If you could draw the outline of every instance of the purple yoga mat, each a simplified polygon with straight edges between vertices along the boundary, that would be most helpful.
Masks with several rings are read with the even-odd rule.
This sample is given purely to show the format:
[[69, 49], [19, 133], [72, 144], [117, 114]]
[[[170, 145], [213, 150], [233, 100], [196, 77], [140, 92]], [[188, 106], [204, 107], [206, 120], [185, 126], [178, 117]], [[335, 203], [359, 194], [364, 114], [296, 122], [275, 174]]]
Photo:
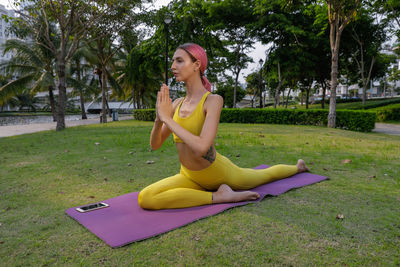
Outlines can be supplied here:
[[[306, 186], [327, 179], [327, 177], [308, 173], [300, 173], [288, 178], [280, 180], [251, 189], [259, 193], [261, 197], [255, 201], [249, 201], [236, 203], [216, 204], [180, 209], [174, 209], [151, 211], [142, 209], [137, 203], [138, 192], [130, 193], [103, 201], [102, 202], [109, 204], [109, 207], [84, 213], [81, 213], [75, 210], [80, 206], [67, 209], [66, 213], [112, 247], [120, 247], [133, 242], [149, 238], [188, 224], [202, 218], [217, 214], [225, 210], [233, 207], [245, 205], [249, 203], [261, 201], [267, 195], [277, 196], [291, 189]], [[268, 165], [260, 165], [254, 169], [268, 168]]]

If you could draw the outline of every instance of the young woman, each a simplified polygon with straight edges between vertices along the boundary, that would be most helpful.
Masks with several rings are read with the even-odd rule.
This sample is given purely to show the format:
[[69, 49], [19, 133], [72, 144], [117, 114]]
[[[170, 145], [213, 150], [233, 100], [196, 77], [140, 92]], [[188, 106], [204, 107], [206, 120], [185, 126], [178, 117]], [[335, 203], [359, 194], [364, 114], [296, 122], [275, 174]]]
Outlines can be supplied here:
[[186, 86], [186, 97], [177, 99], [172, 103], [169, 94], [169, 86], [163, 85], [157, 95], [156, 116], [150, 139], [151, 148], [156, 151], [172, 132], [181, 164], [180, 173], [157, 182], [146, 187], [139, 194], [138, 201], [141, 208], [154, 210], [161, 209], [183, 208], [214, 203], [236, 202], [257, 199], [260, 197], [258, 193], [250, 191], [233, 191], [237, 190], [247, 190], [263, 184], [294, 175], [308, 170], [303, 160], [298, 160], [297, 165], [276, 165], [267, 169], [259, 170], [240, 168], [233, 164], [230, 160], [216, 152], [214, 144], [220, 117], [221, 110], [223, 106], [223, 97], [210, 93], [211, 86], [204, 74], [207, 64], [207, 57], [203, 48], [196, 44], [188, 43], [178, 47], [173, 57], [172, 70], [177, 81], [183, 81]]

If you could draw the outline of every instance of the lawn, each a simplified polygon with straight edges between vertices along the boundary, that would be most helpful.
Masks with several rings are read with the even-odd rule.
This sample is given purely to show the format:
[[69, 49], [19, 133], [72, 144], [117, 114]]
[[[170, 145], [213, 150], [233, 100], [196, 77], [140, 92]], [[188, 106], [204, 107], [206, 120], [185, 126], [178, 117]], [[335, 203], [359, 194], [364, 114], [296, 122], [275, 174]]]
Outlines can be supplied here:
[[[307, 266], [345, 265], [356, 266], [399, 266], [400, 260], [400, 137], [374, 133], [363, 133], [309, 126], [225, 124], [220, 125], [216, 141], [218, 151], [240, 166], [253, 167], [261, 164], [294, 163], [299, 158], [306, 160], [314, 173], [329, 176], [329, 180], [285, 193], [277, 197], [268, 197], [259, 203], [233, 209], [150, 239], [114, 250], [64, 213], [67, 208], [95, 202], [138, 190], [151, 183], [178, 172], [179, 164], [172, 138], [168, 139], [162, 148], [156, 151], [150, 151], [148, 143], [151, 126], [150, 122], [123, 121], [99, 125], [93, 125], [70, 128], [60, 132], [51, 131], [14, 137], [0, 138], [0, 266], [51, 266], [55, 265], [78, 266], [177, 266], [191, 265], [220, 266], [258, 266], [262, 265]], [[348, 158], [351, 163], [341, 163]], [[150, 159], [155, 164], [145, 164]], [[342, 213], [343, 219], [335, 218]]]

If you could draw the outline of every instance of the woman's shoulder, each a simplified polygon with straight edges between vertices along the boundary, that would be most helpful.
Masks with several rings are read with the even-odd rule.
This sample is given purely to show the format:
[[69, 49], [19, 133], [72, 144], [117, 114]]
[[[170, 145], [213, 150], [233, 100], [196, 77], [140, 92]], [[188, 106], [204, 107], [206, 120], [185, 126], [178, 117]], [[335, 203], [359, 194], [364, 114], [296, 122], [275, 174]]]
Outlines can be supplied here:
[[205, 105], [210, 106], [223, 106], [223, 97], [217, 94], [214, 94], [210, 93], [207, 97], [205, 103]]
[[214, 103], [217, 102], [223, 102], [223, 97], [217, 94], [214, 94], [210, 93], [207, 98], [207, 101], [214, 102]]

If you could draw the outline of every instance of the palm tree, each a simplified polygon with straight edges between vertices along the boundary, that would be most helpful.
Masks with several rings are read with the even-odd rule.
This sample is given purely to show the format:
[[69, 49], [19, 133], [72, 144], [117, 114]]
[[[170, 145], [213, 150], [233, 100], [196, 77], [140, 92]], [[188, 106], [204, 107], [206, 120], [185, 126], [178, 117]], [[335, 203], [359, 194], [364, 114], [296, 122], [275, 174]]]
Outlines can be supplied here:
[[95, 99], [99, 94], [98, 83], [93, 74], [93, 68], [95, 68], [91, 62], [96, 62], [95, 56], [86, 45], [77, 50], [71, 61], [71, 62], [67, 68], [67, 72], [68, 76], [67, 81], [68, 86], [72, 88], [72, 95], [78, 95], [80, 99], [80, 102], [82, 119], [87, 119], [84, 103], [85, 103], [85, 99], [94, 97]]
[[21, 110], [24, 110], [36, 112], [38, 108], [39, 99], [33, 95], [29, 93], [29, 91], [28, 90], [24, 90], [24, 92], [13, 97], [9, 100], [9, 103], [11, 107], [18, 107], [20, 111]]
[[153, 57], [147, 53], [146, 44], [141, 43], [141, 45], [133, 48], [128, 55], [125, 55], [125, 59], [120, 59], [119, 64], [119, 68], [115, 71], [116, 79], [121, 85], [127, 100], [131, 100], [135, 108], [141, 108], [145, 106], [151, 106], [154, 101], [157, 89], [160, 85], [160, 81], [163, 80], [162, 73], [160, 66], [161, 60], [157, 57]]
[[33, 94], [40, 91], [48, 90], [53, 120], [56, 121], [56, 104], [53, 92], [55, 86], [54, 73], [54, 58], [44, 50], [44, 48], [38, 45], [26, 41], [15, 39], [10, 39], [3, 44], [4, 53], [15, 51], [16, 55], [14, 56], [7, 62], [0, 64], [0, 69], [2, 69], [8, 74], [13, 76], [11, 81], [0, 87], [0, 93], [4, 96], [3, 101], [23, 92], [25, 88], [30, 88], [30, 93]]
[[108, 100], [109, 98], [107, 85], [110, 85], [110, 89], [113, 91], [111, 96], [118, 96], [122, 94], [122, 89], [118, 82], [114, 79], [112, 69], [115, 69], [114, 63], [116, 59], [116, 54], [119, 49], [116, 45], [111, 43], [109, 40], [103, 39], [101, 40], [99, 39], [94, 42], [88, 42], [86, 43], [90, 50], [93, 55], [95, 55], [95, 58], [90, 59], [90, 63], [94, 66], [96, 66], [92, 74], [98, 75], [98, 80], [101, 88], [102, 110], [101, 122], [106, 124], [107, 120], [106, 113], [107, 115], [107, 110], [111, 118], [111, 111], [108, 104]]

